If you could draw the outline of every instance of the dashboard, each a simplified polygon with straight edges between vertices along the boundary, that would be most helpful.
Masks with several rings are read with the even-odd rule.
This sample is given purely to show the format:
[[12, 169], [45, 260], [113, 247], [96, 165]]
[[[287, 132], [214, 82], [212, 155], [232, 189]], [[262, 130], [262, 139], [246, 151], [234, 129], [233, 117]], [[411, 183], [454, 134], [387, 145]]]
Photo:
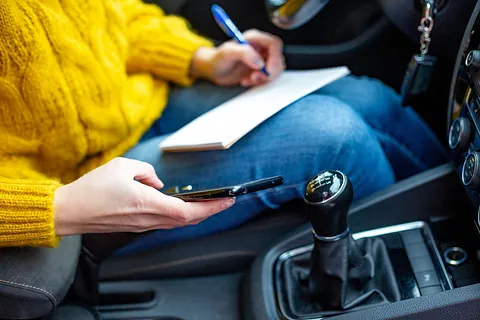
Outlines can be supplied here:
[[[452, 158], [458, 175], [467, 192], [468, 196], [474, 204], [476, 208], [480, 208], [480, 27], [478, 13], [479, 6], [477, 5], [467, 28], [457, 57], [450, 94], [450, 102], [448, 112], [448, 144], [452, 152]], [[473, 218], [477, 226], [480, 231], [480, 209], [476, 209]]]

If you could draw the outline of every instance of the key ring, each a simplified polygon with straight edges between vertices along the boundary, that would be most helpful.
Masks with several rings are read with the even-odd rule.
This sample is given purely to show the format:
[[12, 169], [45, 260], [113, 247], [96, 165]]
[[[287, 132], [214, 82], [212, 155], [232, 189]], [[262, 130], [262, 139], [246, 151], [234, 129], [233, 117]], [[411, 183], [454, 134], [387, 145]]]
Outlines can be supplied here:
[[420, 24], [417, 29], [421, 32], [431, 32], [431, 31], [433, 28], [434, 22], [433, 17], [429, 16], [426, 16], [421, 19]]
[[428, 52], [431, 39], [430, 34], [433, 28], [434, 24], [434, 20], [433, 16], [435, 12], [434, 11], [434, 6], [432, 2], [426, 1], [425, 2], [424, 18], [423, 16], [421, 20], [420, 24], [416, 29], [422, 33], [420, 40], [420, 53], [425, 56]]

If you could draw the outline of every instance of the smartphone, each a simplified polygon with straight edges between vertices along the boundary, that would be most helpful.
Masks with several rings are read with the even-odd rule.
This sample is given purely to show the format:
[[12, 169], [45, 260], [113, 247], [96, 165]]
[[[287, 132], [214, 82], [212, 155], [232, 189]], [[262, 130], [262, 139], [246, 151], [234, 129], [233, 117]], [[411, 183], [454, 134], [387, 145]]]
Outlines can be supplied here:
[[238, 197], [247, 194], [267, 189], [276, 187], [282, 185], [284, 181], [283, 177], [279, 176], [274, 177], [266, 178], [253, 181], [233, 186], [226, 187], [220, 188], [196, 191], [171, 194], [171, 196], [179, 198], [186, 202], [203, 201], [214, 200], [223, 198]]

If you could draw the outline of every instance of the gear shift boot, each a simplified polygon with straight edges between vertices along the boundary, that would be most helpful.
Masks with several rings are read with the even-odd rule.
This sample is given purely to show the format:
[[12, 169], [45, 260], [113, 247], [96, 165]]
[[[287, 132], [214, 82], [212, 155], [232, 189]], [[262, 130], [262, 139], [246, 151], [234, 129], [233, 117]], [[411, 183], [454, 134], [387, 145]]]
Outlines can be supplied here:
[[338, 241], [329, 243], [321, 241], [316, 241], [313, 251], [296, 256], [286, 261], [282, 273], [286, 298], [288, 313], [298, 319], [309, 317], [323, 317], [336, 315], [353, 309], [357, 310], [374, 305], [398, 301], [401, 299], [392, 265], [389, 258], [386, 246], [381, 238], [367, 238], [354, 241], [349, 235]]

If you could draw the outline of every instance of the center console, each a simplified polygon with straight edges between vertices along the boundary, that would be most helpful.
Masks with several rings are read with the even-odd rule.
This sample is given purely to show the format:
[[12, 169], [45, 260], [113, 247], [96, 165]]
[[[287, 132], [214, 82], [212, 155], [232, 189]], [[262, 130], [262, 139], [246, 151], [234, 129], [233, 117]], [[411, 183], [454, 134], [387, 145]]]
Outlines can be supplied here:
[[381, 288], [387, 288], [383, 291], [376, 289], [365, 290], [372, 301], [359, 301], [353, 306], [346, 304], [341, 309], [319, 312], [314, 309], [319, 307], [315, 305], [308, 307], [313, 313], [300, 313], [290, 306], [295, 305], [286, 299], [290, 298], [281, 292], [287, 292], [285, 283], [286, 275], [293, 270], [288, 264], [298, 264], [307, 258], [314, 248], [311, 244], [297, 249], [290, 250], [281, 255], [276, 263], [275, 276], [277, 284], [276, 293], [282, 315], [285, 319], [305, 319], [325, 317], [329, 315], [335, 315], [375, 305], [395, 302], [403, 300], [441, 292], [454, 288], [445, 268], [440, 253], [434, 244], [434, 239], [428, 224], [420, 221], [353, 234], [354, 241], [362, 244], [358, 245], [363, 249], [368, 246], [375, 247], [376, 255], [371, 255], [377, 270], [372, 279]]
[[[312, 224], [296, 231], [274, 246], [256, 261], [246, 282], [244, 298], [247, 302], [248, 319], [339, 319], [363, 312], [373, 316], [379, 308], [390, 309], [395, 305], [406, 302], [413, 303], [411, 308], [417, 308], [422, 299], [431, 299], [439, 294], [448, 294], [462, 287], [468, 287], [480, 282], [480, 269], [476, 269], [478, 262], [476, 255], [480, 242], [480, 238], [474, 225], [466, 213], [471, 209], [449, 164], [397, 184], [394, 188], [358, 204], [349, 210], [351, 199], [351, 185], [343, 174], [336, 171], [326, 171], [313, 178], [307, 186], [304, 199], [306, 211]], [[453, 207], [459, 211], [457, 217], [452, 211]], [[332, 176], [338, 181], [334, 183]]]

